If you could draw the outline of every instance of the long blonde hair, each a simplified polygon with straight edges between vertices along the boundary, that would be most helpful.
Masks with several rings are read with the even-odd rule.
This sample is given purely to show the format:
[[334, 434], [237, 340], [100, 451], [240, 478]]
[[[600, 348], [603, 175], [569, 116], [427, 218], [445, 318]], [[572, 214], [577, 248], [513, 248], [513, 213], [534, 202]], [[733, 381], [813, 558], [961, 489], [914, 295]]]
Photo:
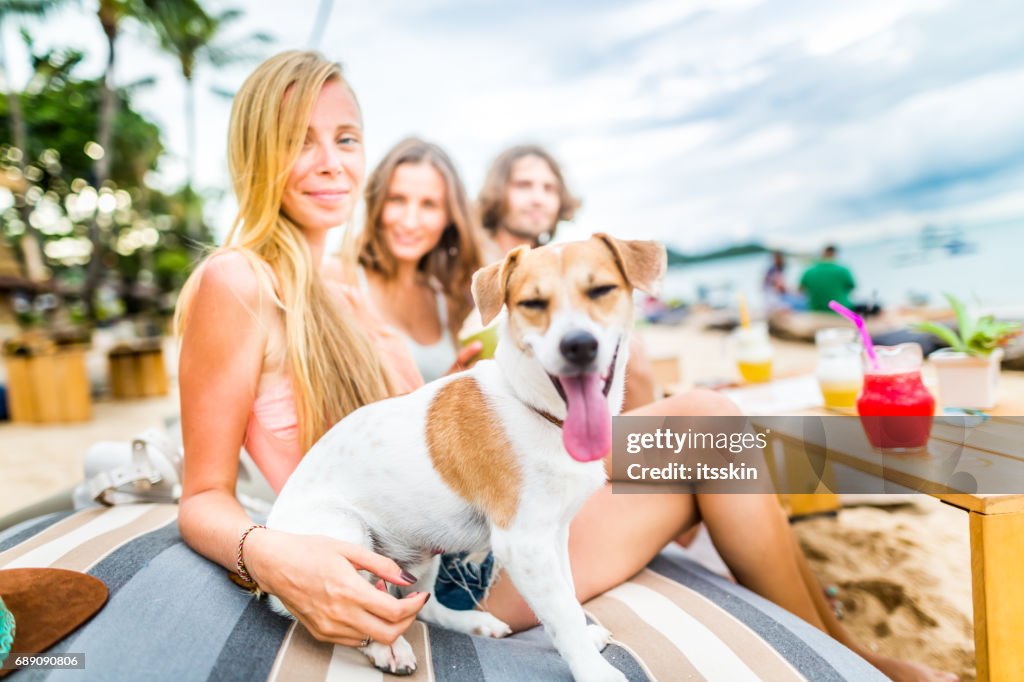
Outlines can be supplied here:
[[416, 269], [439, 283], [452, 313], [449, 317], [449, 330], [454, 340], [473, 307], [470, 286], [473, 273], [483, 265], [475, 238], [476, 228], [464, 186], [450, 157], [437, 145], [411, 136], [399, 142], [389, 151], [369, 176], [365, 191], [366, 221], [360, 237], [358, 260], [363, 267], [376, 271], [389, 280], [397, 272], [397, 263], [383, 235], [382, 217], [394, 173], [403, 164], [428, 164], [440, 174], [445, 184], [445, 206], [449, 220], [436, 246], [420, 260]]
[[[287, 51], [266, 60], [249, 76], [233, 100], [228, 138], [228, 163], [239, 210], [223, 246], [212, 253], [237, 250], [252, 261], [258, 278], [271, 292], [284, 317], [287, 354], [298, 419], [300, 444], [305, 452], [329, 427], [357, 408], [388, 396], [392, 389], [381, 358], [367, 338], [331, 298], [316, 272], [311, 253], [300, 228], [283, 213], [281, 203], [289, 173], [300, 152], [314, 105], [324, 84], [334, 80], [346, 85], [340, 66], [315, 52]], [[188, 303], [199, 279], [194, 274], [183, 288], [176, 314], [177, 334], [183, 333]], [[275, 281], [271, 282], [260, 262], [267, 264]]]

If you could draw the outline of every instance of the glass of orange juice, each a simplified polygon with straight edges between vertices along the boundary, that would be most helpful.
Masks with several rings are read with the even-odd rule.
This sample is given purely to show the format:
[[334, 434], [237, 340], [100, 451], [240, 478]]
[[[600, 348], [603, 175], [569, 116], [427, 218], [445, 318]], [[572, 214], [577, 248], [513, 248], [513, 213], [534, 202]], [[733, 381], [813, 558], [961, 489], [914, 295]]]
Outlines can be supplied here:
[[818, 352], [818, 360], [815, 374], [824, 402], [825, 409], [842, 413], [854, 414], [856, 410], [856, 401], [863, 382], [863, 377], [860, 354], [860, 346], [857, 342], [855, 329], [850, 328], [825, 328], [815, 333], [815, 341]]
[[772, 374], [772, 364], [773, 350], [768, 338], [767, 324], [763, 323], [752, 323], [747, 327], [739, 327], [735, 333], [736, 355], [737, 365], [740, 373], [745, 381], [752, 383], [770, 381]]

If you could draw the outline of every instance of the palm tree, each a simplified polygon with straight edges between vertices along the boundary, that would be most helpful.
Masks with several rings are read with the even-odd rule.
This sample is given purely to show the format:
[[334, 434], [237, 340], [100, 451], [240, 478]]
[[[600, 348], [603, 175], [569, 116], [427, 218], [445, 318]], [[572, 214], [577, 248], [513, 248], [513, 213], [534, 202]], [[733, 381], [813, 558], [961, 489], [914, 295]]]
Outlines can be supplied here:
[[[67, 0], [0, 0], [0, 87], [6, 94], [8, 101], [8, 112], [14, 145], [21, 153], [14, 160], [19, 170], [24, 171], [26, 157], [28, 153], [27, 128], [21, 106], [21, 94], [8, 83], [7, 71], [6, 46], [4, 39], [4, 24], [7, 17], [28, 18], [41, 18]], [[31, 209], [26, 202], [21, 202], [19, 209], [26, 231], [20, 244], [25, 257], [27, 278], [33, 281], [41, 281], [47, 278], [42, 266], [43, 262], [39, 235], [28, 219]]]
[[[146, 3], [141, 0], [98, 0], [97, 17], [107, 41], [108, 52], [106, 64], [101, 84], [101, 94], [97, 132], [98, 154], [94, 157], [93, 182], [98, 189], [109, 179], [113, 150], [112, 142], [114, 122], [117, 116], [118, 94], [114, 84], [114, 75], [117, 53], [117, 42], [123, 23], [127, 20], [133, 20], [151, 27], [154, 23], [153, 15]], [[93, 255], [90, 260], [83, 291], [85, 302], [90, 318], [95, 319], [94, 295], [102, 273], [102, 242], [97, 221], [94, 217], [89, 226], [88, 235], [93, 247]]]
[[226, 43], [223, 36], [227, 28], [243, 16], [243, 11], [236, 9], [226, 9], [217, 14], [208, 14], [196, 0], [180, 0], [176, 2], [161, 0], [145, 0], [155, 19], [154, 26], [163, 49], [178, 59], [186, 93], [185, 114], [187, 141], [187, 174], [185, 192], [188, 209], [187, 228], [186, 234], [193, 239], [199, 239], [200, 216], [197, 212], [193, 194], [195, 175], [197, 136], [195, 92], [195, 71], [203, 62], [215, 67], [222, 67], [259, 58], [261, 51], [260, 47], [273, 41], [272, 37], [262, 32], [255, 32], [241, 39]]

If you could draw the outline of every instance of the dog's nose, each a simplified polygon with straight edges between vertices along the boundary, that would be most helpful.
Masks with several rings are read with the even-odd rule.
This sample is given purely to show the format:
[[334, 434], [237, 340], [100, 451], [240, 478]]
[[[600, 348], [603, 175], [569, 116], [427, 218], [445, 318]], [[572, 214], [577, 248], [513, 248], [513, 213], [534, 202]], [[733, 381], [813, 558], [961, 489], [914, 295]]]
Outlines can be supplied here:
[[562, 354], [570, 363], [582, 367], [592, 362], [597, 357], [598, 341], [590, 332], [579, 330], [567, 333], [560, 342], [560, 349]]

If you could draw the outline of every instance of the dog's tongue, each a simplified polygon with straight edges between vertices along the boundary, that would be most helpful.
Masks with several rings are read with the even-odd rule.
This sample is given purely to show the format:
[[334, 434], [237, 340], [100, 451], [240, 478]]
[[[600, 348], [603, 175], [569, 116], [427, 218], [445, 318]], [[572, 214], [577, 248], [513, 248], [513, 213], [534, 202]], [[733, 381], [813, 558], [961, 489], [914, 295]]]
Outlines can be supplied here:
[[567, 414], [563, 427], [563, 442], [568, 453], [577, 461], [588, 462], [602, 458], [610, 452], [612, 435], [611, 416], [607, 400], [602, 391], [604, 382], [597, 373], [572, 377], [560, 377], [559, 379], [567, 399]]

